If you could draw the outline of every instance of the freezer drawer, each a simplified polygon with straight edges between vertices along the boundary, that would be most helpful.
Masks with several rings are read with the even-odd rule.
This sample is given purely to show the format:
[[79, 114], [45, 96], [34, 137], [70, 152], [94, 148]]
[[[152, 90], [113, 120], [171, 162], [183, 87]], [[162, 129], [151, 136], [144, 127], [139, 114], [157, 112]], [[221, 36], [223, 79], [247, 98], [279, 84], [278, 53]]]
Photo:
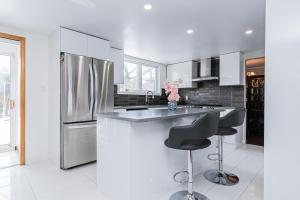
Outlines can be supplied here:
[[88, 123], [64, 124], [62, 128], [61, 149], [61, 169], [67, 169], [79, 165], [91, 162], [96, 160], [96, 154], [97, 150], [96, 137], [97, 126], [96, 122], [91, 122], [93, 123]]

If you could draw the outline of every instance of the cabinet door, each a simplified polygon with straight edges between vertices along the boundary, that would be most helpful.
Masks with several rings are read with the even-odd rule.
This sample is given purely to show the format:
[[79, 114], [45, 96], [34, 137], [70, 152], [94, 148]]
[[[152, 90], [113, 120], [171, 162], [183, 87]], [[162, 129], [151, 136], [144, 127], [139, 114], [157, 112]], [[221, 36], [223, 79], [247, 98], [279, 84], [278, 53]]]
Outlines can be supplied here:
[[124, 82], [124, 51], [119, 49], [114, 48], [110, 48], [110, 62], [111, 60], [114, 64], [114, 84], [123, 84]]
[[91, 36], [87, 36], [88, 38], [88, 56], [90, 57], [99, 59], [104, 60], [109, 60], [109, 50], [110, 48], [109, 41], [105, 40], [95, 37]]
[[74, 31], [62, 28], [61, 31], [61, 52], [64, 52], [79, 55], [87, 56], [87, 35]]
[[221, 86], [236, 85], [241, 85], [243, 84], [242, 80], [243, 73], [241, 61], [241, 53], [239, 52], [235, 52], [237, 53], [233, 53], [222, 55], [220, 57], [220, 84]]
[[182, 80], [182, 85], [181, 83], [180, 88], [190, 88], [194, 87], [194, 85], [192, 81], [193, 73], [193, 62], [191, 61], [187, 61], [189, 62], [185, 62], [176, 64], [168, 65], [167, 68], [167, 80], [172, 81], [177, 81]]

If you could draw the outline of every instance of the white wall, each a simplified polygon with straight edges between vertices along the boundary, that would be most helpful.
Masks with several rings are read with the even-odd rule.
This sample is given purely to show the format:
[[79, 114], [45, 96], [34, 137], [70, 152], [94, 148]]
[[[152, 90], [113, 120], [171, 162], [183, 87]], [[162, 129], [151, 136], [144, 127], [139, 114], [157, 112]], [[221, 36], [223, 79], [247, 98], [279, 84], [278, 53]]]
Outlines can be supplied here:
[[300, 100], [300, 91], [299, 87], [300, 79], [300, 68], [299, 64], [300, 44], [300, 28], [299, 24], [300, 20], [300, 0], [266, 0], [266, 63], [265, 68], [266, 72], [265, 79], [266, 77], [265, 135], [265, 167], [264, 171], [265, 175], [265, 200], [294, 200], [299, 199], [299, 184], [300, 176], [299, 172], [300, 166], [300, 139], [299, 118], [300, 108], [299, 104]]
[[60, 165], [60, 61], [59, 63], [60, 57], [60, 31], [58, 30], [54, 32], [49, 36], [49, 65], [48, 74], [49, 90], [48, 107], [51, 108], [51, 112], [49, 112], [48, 119], [49, 125], [48, 148], [49, 158], [58, 168]]
[[47, 73], [48, 65], [48, 40], [47, 36], [40, 35], [38, 34], [30, 33], [12, 28], [0, 26], [0, 32], [12, 34], [22, 36], [26, 38], [26, 108], [26, 162], [31, 163], [33, 162], [47, 159], [48, 143], [47, 139], [48, 135], [48, 91], [47, 93], [48, 81]]

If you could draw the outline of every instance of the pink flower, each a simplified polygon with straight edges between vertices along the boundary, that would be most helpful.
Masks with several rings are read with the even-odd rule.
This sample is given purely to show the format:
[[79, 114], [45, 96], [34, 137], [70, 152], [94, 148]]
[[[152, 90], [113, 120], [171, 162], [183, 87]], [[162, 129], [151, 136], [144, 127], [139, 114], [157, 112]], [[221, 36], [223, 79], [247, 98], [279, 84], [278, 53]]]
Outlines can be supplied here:
[[166, 94], [170, 93], [171, 91], [172, 86], [170, 82], [168, 81], [166, 81], [164, 85], [165, 86], [165, 90]]
[[171, 94], [172, 93], [178, 94], [178, 88], [176, 87], [172, 87], [170, 90]]
[[173, 93], [172, 93], [168, 96], [168, 100], [171, 101], [179, 101], [180, 97], [179, 94]]
[[169, 94], [168, 99], [170, 101], [179, 101], [180, 97], [178, 93], [178, 84], [177, 82], [171, 83], [170, 81], [166, 81], [164, 85], [165, 87], [165, 91], [168, 96]]

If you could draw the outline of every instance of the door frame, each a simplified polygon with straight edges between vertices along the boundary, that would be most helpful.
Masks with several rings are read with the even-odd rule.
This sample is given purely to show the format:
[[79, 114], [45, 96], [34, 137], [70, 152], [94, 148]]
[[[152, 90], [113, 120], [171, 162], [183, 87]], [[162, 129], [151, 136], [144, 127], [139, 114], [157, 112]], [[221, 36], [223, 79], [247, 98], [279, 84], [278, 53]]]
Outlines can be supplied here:
[[[244, 85], [245, 83], [244, 92], [244, 99], [246, 100], [245, 103], [246, 112], [247, 112], [247, 87], [246, 89], [247, 85], [247, 62], [248, 60], [264, 58], [265, 61], [266, 57], [265, 55], [256, 55], [258, 56], [253, 56], [249, 57], [244, 60]], [[243, 143], [246, 144], [247, 144], [247, 113], [246, 113], [245, 118], [245, 122], [243, 137]]]
[[25, 165], [25, 87], [26, 81], [25, 83], [26, 78], [25, 69], [25, 63], [26, 59], [25, 56], [25, 52], [26, 38], [20, 36], [3, 33], [0, 32], [0, 38], [8, 39], [10, 40], [19, 41], [20, 43], [20, 60], [21, 58], [20, 65], [20, 114], [20, 159], [19, 164], [21, 165]]

